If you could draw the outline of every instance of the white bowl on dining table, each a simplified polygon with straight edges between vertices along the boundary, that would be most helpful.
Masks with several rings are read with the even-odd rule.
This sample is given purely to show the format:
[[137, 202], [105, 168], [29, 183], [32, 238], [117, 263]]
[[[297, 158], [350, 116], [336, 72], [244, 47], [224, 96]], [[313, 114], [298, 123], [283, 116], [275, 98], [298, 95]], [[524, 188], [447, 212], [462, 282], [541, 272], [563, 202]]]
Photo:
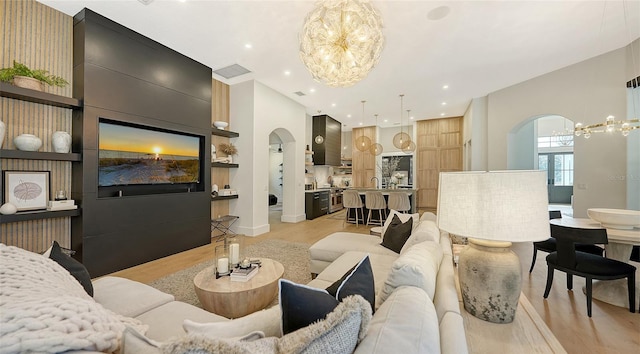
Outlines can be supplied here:
[[634, 210], [618, 209], [596, 208], [591, 208], [587, 210], [588, 216], [592, 219], [601, 223], [604, 228], [623, 229], [629, 230], [635, 227], [640, 229], [640, 211]]

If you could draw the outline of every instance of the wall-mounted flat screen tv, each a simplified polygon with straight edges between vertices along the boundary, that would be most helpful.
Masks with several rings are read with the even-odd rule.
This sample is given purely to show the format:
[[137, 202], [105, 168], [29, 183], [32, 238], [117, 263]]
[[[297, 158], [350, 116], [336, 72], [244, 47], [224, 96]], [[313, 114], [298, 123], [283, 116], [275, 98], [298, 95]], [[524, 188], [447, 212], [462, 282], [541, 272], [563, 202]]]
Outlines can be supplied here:
[[202, 149], [204, 137], [186, 133], [134, 124], [99, 118], [99, 154], [98, 187], [156, 185], [199, 184], [201, 177], [201, 169]]

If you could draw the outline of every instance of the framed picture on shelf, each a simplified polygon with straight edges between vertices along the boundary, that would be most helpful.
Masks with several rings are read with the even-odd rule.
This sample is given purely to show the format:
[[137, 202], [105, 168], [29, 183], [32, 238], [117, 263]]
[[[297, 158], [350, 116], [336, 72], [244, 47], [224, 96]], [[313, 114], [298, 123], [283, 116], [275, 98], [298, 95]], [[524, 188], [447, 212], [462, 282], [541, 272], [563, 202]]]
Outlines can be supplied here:
[[4, 171], [3, 176], [3, 203], [10, 203], [16, 206], [18, 211], [22, 211], [46, 209], [49, 198], [50, 175], [50, 171]]

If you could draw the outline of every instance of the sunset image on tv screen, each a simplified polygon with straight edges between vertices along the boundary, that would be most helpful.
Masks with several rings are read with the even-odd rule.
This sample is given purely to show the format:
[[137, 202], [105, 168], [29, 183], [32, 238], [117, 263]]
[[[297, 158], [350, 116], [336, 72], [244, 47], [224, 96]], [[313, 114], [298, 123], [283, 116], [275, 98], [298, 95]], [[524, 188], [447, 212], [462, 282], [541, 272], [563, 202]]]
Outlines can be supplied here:
[[99, 186], [129, 185], [136, 184], [157, 184], [188, 183], [199, 182], [199, 155], [200, 139], [194, 136], [154, 130], [150, 129], [119, 124], [106, 121], [99, 121]]

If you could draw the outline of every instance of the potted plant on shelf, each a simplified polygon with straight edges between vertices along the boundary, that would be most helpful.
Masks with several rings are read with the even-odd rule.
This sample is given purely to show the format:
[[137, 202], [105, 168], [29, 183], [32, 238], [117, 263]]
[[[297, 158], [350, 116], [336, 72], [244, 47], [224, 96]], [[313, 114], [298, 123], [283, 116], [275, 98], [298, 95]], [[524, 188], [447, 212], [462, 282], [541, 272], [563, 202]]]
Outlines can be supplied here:
[[228, 163], [232, 163], [232, 155], [238, 154], [237, 153], [237, 149], [233, 144], [229, 143], [230, 144], [225, 143], [221, 143], [219, 147], [219, 150], [224, 153], [227, 154], [227, 159]]
[[21, 63], [14, 61], [12, 67], [0, 69], [0, 81], [10, 83], [16, 86], [40, 91], [44, 91], [44, 84], [62, 87], [69, 85], [67, 81], [59, 76], [51, 75], [45, 70], [38, 70], [40, 69], [33, 70]]

